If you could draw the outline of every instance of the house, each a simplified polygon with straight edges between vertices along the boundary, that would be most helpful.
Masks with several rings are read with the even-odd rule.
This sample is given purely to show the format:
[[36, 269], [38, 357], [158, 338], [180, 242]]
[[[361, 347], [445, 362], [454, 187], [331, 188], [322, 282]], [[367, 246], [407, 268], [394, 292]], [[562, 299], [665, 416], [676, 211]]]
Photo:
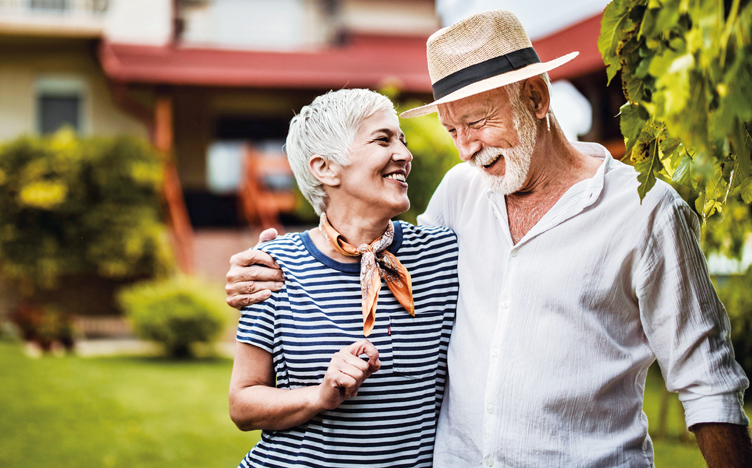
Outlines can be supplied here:
[[133, 134], [151, 140], [159, 150], [173, 155], [175, 165], [168, 167], [166, 193], [175, 234], [177, 258], [186, 270], [193, 271], [194, 228], [233, 228], [246, 224], [243, 213], [269, 223], [269, 214], [257, 209], [269, 205], [241, 199], [237, 194], [258, 193], [241, 186], [244, 158], [255, 154], [258, 167], [271, 168], [265, 182], [281, 189], [280, 203], [290, 209], [290, 170], [266, 160], [278, 159], [291, 115], [321, 93], [345, 87], [377, 88], [389, 84], [398, 86], [406, 97], [430, 99], [430, 83], [425, 62], [425, 39], [440, 26], [432, 0], [108, 0], [0, 0], [0, 142], [27, 133], [44, 135], [67, 123], [83, 135]]
[[[397, 86], [405, 99], [432, 100], [425, 56], [425, 39], [441, 26], [433, 0], [0, 0], [0, 142], [25, 134], [45, 134], [67, 123], [83, 135], [133, 134], [151, 140], [158, 149], [173, 156], [174, 165], [168, 166], [166, 195], [169, 205], [178, 259], [187, 271], [195, 269], [194, 255], [199, 254], [198, 269], [224, 273], [229, 255], [254, 243], [246, 230], [239, 230], [251, 217], [272, 225], [278, 213], [262, 211], [268, 205], [290, 209], [290, 174], [279, 161], [288, 123], [294, 112], [323, 92], [338, 88]], [[591, 102], [594, 123], [582, 139], [605, 142], [617, 156], [624, 152], [615, 116], [623, 100], [618, 83], [605, 88], [605, 70], [596, 46], [600, 25], [600, 13], [533, 42], [543, 61], [579, 49], [581, 57], [551, 73], [552, 80], [566, 78]], [[262, 173], [267, 192], [278, 192], [274, 203], [254, 203], [260, 189], [242, 182], [251, 178], [245, 171], [253, 164]]]

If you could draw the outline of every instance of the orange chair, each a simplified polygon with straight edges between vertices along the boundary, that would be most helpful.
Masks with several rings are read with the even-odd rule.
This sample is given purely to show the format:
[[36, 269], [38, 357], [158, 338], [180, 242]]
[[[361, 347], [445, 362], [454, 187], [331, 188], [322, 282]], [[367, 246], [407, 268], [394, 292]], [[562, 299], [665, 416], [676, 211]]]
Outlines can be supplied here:
[[293, 178], [292, 171], [285, 155], [281, 153], [273, 153], [261, 152], [249, 144], [244, 149], [244, 172], [239, 190], [240, 206], [244, 216], [249, 224], [260, 224], [265, 229], [272, 227], [283, 233], [279, 218], [280, 213], [289, 213], [294, 210], [296, 203], [295, 195], [290, 188], [275, 188], [268, 182], [275, 178]]

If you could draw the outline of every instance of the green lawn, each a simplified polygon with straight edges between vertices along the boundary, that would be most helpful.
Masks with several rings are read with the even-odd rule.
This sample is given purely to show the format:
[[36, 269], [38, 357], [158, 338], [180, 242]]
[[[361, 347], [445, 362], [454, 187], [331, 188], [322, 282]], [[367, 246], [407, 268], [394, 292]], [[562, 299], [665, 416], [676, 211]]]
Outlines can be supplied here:
[[18, 345], [0, 342], [0, 467], [17, 468], [51, 466], [71, 468], [114, 467], [164, 468], [169, 467], [235, 467], [257, 440], [259, 433], [243, 433], [229, 420], [227, 395], [232, 362], [227, 359], [208, 359], [196, 361], [179, 361], [151, 358], [111, 358], [45, 357], [38, 359], [27, 358]]
[[[104, 358], [46, 357], [35, 359], [26, 357], [17, 344], [0, 341], [0, 467], [19, 468], [44, 466], [85, 467], [160, 467], [235, 467], [258, 438], [258, 433], [243, 433], [235, 428], [228, 416], [227, 392], [232, 362], [222, 358], [188, 361], [131, 357]], [[692, 438], [688, 443], [679, 441], [683, 430], [683, 412], [676, 396], [671, 394], [667, 435], [664, 439], [654, 438], [657, 466], [689, 468], [706, 466]], [[663, 383], [658, 369], [651, 369], [646, 390], [645, 410], [651, 423], [651, 435], [656, 430]]]

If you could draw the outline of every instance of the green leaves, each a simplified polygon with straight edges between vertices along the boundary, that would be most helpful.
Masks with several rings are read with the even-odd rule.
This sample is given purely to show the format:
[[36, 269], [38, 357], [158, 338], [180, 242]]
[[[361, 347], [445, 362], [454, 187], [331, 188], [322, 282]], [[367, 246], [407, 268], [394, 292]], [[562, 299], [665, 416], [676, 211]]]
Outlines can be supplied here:
[[607, 68], [608, 80], [609, 83], [622, 67], [621, 60], [617, 51], [628, 39], [636, 30], [636, 24], [630, 18], [631, 9], [643, 2], [634, 0], [614, 0], [605, 9], [601, 27], [601, 33], [598, 40], [598, 47]]
[[89, 272], [110, 279], [125, 279], [163, 274], [173, 266], [162, 217], [160, 195], [162, 188], [162, 159], [147, 142], [128, 137], [82, 139], [67, 131], [61, 131], [50, 137], [40, 138], [23, 137], [2, 146], [0, 152], [0, 274], [26, 295], [56, 287], [62, 278]]
[[746, 203], [752, 203], [752, 35], [752, 2], [725, 2], [732, 10], [724, 13], [724, 4], [713, 0], [614, 0], [604, 11], [598, 46], [606, 65], [609, 82], [620, 70], [626, 103], [621, 109], [621, 130], [625, 140], [626, 151], [639, 174], [641, 200], [660, 177], [686, 189], [681, 192], [689, 199], [694, 199], [697, 211], [706, 219], [722, 211], [727, 200], [739, 197]]

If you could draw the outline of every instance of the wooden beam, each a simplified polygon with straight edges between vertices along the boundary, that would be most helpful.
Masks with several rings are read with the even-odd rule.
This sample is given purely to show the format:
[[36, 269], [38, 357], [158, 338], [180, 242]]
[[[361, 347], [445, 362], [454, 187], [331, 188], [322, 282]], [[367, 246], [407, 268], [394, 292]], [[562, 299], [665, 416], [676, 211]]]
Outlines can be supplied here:
[[172, 98], [168, 95], [160, 95], [157, 99], [155, 108], [153, 142], [156, 148], [165, 156], [164, 177], [164, 196], [167, 204], [170, 223], [173, 229], [174, 249], [179, 267], [185, 274], [193, 274], [195, 270], [195, 260], [193, 238], [193, 232], [186, 206], [173, 153], [174, 148], [173, 105]]

